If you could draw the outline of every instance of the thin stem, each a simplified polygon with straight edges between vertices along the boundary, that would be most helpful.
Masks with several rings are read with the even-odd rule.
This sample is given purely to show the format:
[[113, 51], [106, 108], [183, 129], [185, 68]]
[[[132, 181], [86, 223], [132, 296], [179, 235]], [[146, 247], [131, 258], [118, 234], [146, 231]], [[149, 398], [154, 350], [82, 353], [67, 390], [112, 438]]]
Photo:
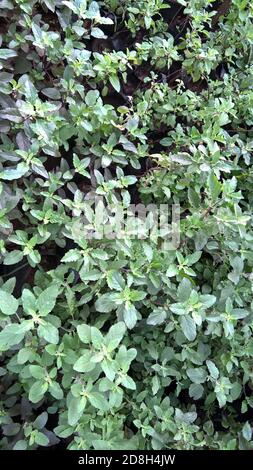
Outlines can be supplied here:
[[25, 263], [17, 268], [16, 268], [10, 272], [3, 275], [2, 276], [3, 278], [8, 276], [12, 276], [10, 275], [14, 274], [19, 271], [25, 267], [29, 265], [29, 263], [27, 262]]

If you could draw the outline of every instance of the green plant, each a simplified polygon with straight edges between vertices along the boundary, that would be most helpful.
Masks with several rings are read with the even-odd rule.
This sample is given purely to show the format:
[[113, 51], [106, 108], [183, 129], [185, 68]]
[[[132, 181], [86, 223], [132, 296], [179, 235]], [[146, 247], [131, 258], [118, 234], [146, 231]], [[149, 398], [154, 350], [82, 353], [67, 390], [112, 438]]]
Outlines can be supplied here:
[[[253, 92], [252, 87], [253, 3], [246, 0], [231, 0], [224, 11], [215, 1], [115, 0], [39, 0], [9, 0], [1, 2], [0, 77], [0, 394], [0, 449], [33, 450], [42, 447], [60, 445], [68, 449], [223, 449], [252, 449], [253, 331], [252, 275], [253, 259], [252, 202], [252, 154]], [[150, 210], [143, 224], [132, 216], [144, 206], [168, 207], [165, 215], [173, 226], [174, 206], [180, 209], [180, 238], [175, 246], [166, 246], [167, 226], [158, 236], [154, 233], [155, 213]], [[119, 223], [120, 216], [129, 222], [127, 237]]]

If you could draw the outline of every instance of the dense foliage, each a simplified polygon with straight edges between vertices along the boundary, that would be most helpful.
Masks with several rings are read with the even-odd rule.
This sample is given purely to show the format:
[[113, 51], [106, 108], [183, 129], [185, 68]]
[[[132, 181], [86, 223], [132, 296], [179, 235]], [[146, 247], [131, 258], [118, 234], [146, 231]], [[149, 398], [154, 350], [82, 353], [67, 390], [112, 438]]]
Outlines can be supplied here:
[[[177, 0], [0, 0], [0, 251], [1, 255], [0, 278], [0, 416], [2, 449], [32, 449], [49, 446], [72, 449], [253, 449], [253, 336], [252, 281], [253, 251], [252, 208], [253, 88], [253, 3], [249, 0]], [[180, 204], [180, 245], [173, 250], [163, 249], [159, 240], [150, 238], [88, 238], [74, 228], [84, 214], [91, 223], [94, 212], [88, 210], [97, 194], [108, 204], [118, 204], [126, 212], [131, 203]]]

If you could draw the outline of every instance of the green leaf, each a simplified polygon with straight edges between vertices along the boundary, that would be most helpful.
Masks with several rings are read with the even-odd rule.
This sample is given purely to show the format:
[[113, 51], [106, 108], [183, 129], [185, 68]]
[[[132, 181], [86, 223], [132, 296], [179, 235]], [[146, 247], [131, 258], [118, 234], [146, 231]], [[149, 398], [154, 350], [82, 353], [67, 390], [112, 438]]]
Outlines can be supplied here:
[[4, 265], [11, 265], [19, 263], [23, 258], [23, 252], [19, 250], [14, 250], [6, 254], [4, 260]]
[[126, 331], [125, 323], [123, 322], [119, 322], [117, 323], [111, 327], [105, 338], [105, 343], [107, 346], [107, 350], [111, 352], [112, 351], [118, 347], [124, 336]]
[[48, 413], [46, 412], [42, 412], [35, 420], [33, 423], [33, 427], [34, 427], [39, 430], [44, 428], [48, 420]]
[[136, 290], [132, 290], [130, 293], [130, 298], [132, 302], [143, 300], [146, 297], [147, 293], [143, 291]]
[[60, 437], [62, 438], [66, 438], [72, 435], [73, 433], [73, 429], [68, 425], [60, 425], [55, 428], [54, 429], [55, 434]]
[[25, 311], [27, 313], [35, 312], [36, 310], [36, 298], [32, 291], [29, 290], [25, 288], [22, 292], [22, 304]]
[[240, 308], [236, 308], [232, 310], [232, 317], [235, 319], [242, 319], [248, 316], [251, 313], [248, 310]]
[[45, 339], [48, 343], [54, 344], [58, 344], [59, 340], [59, 334], [58, 330], [55, 326], [48, 322], [47, 322], [43, 325], [39, 325], [38, 330], [38, 334], [41, 338]]
[[212, 171], [209, 175], [208, 180], [208, 185], [212, 200], [215, 201], [218, 197], [221, 191], [221, 184], [218, 180], [216, 176]]
[[0, 48], [0, 60], [6, 60], [17, 56], [17, 51], [10, 49]]
[[219, 371], [215, 365], [211, 360], [207, 360], [206, 362], [209, 372], [211, 376], [214, 380], [217, 380], [219, 376]]
[[206, 309], [211, 307], [216, 301], [217, 300], [215, 296], [214, 295], [206, 294], [205, 295], [201, 295], [200, 298], [201, 302]]
[[95, 308], [96, 308], [98, 312], [107, 313], [117, 308], [116, 304], [115, 306], [115, 302], [112, 298], [110, 294], [107, 293], [100, 296], [95, 303]]
[[149, 29], [151, 25], [152, 21], [152, 18], [149, 16], [144, 16], [144, 21], [146, 29]]
[[100, 271], [96, 269], [87, 271], [82, 269], [81, 269], [79, 273], [80, 277], [83, 282], [87, 283], [87, 281], [95, 281], [101, 278], [101, 273]]
[[2, 171], [0, 171], [0, 179], [12, 181], [18, 179], [22, 177], [27, 173], [29, 168], [22, 166], [24, 167], [11, 168], [7, 168]]
[[167, 316], [167, 312], [163, 309], [161, 308], [157, 308], [148, 316], [147, 320], [147, 324], [152, 325], [158, 325], [162, 324], [165, 320]]
[[81, 257], [80, 251], [77, 249], [72, 249], [68, 251], [61, 260], [63, 262], [71, 262], [78, 261]]
[[72, 397], [69, 403], [68, 412], [68, 423], [70, 426], [74, 426], [77, 424], [81, 417], [84, 411], [86, 405], [87, 399], [84, 397], [77, 397], [79, 398]]
[[190, 341], [194, 341], [194, 340], [196, 337], [196, 325], [194, 321], [190, 315], [183, 315], [180, 320], [180, 324], [183, 332], [186, 338]]
[[96, 102], [99, 97], [99, 91], [97, 90], [89, 90], [85, 96], [85, 103], [89, 106], [94, 106]]
[[44, 396], [48, 388], [48, 383], [45, 382], [41, 380], [40, 381], [36, 381], [31, 387], [29, 391], [29, 400], [33, 403], [38, 403]]
[[99, 329], [95, 327], [91, 327], [91, 341], [92, 343], [95, 348], [100, 350], [104, 343], [104, 338], [102, 334]]
[[194, 383], [192, 383], [189, 388], [189, 396], [191, 397], [195, 400], [199, 400], [203, 395], [204, 391], [204, 387], [200, 384]]
[[96, 27], [93, 27], [91, 30], [91, 36], [92, 36], [99, 39], [106, 39], [107, 37], [100, 28]]
[[22, 324], [10, 324], [6, 326], [5, 327], [0, 333], [0, 350], [4, 351], [15, 345], [19, 344], [24, 338], [27, 331], [29, 331], [33, 326], [33, 322], [31, 321], [23, 321]]
[[47, 436], [44, 434], [40, 432], [38, 432], [35, 436], [35, 441], [38, 445], [43, 446], [47, 446], [49, 444], [49, 440]]
[[17, 441], [13, 448], [13, 450], [26, 450], [27, 448], [27, 442], [24, 440], [21, 440]]
[[55, 382], [51, 382], [49, 386], [49, 391], [54, 398], [58, 400], [61, 400], [63, 397], [63, 392], [60, 386], [57, 382], [53, 381]]
[[45, 369], [43, 367], [36, 365], [30, 365], [29, 368], [30, 372], [32, 376], [33, 377], [37, 379], [43, 379], [45, 376]]
[[105, 250], [99, 249], [98, 248], [93, 250], [92, 251], [92, 257], [95, 258], [102, 260], [106, 260], [109, 259], [109, 255], [107, 254]]
[[2, 431], [5, 436], [15, 436], [20, 430], [20, 424], [16, 423], [11, 423], [11, 422], [8, 424], [6, 424], [2, 426]]
[[38, 310], [40, 315], [45, 316], [52, 311], [55, 305], [57, 297], [59, 293], [59, 290], [57, 285], [53, 285], [42, 291], [42, 292], [39, 296], [36, 303], [36, 306]]
[[91, 328], [89, 325], [83, 324], [77, 326], [77, 332], [80, 339], [84, 344], [88, 344], [91, 343]]
[[171, 311], [177, 315], [184, 315], [186, 311], [186, 307], [184, 303], [174, 303], [176, 304], [171, 304], [169, 308], [170, 308]]
[[202, 368], [190, 368], [186, 370], [187, 377], [188, 376], [192, 382], [196, 384], [200, 384], [205, 382], [207, 377], [207, 372]]
[[166, 272], [166, 276], [169, 277], [173, 277], [178, 274], [178, 269], [176, 265], [172, 264], [173, 265], [170, 265]]
[[200, 251], [196, 251], [196, 252], [186, 257], [186, 261], [188, 266], [192, 266], [194, 264], [201, 258], [202, 252]]
[[191, 156], [189, 154], [185, 152], [180, 152], [182, 153], [175, 154], [171, 154], [170, 157], [171, 161], [174, 162], [178, 163], [182, 165], [186, 165], [186, 166], [191, 164], [192, 162], [189, 157]]
[[115, 362], [110, 361], [106, 359], [103, 359], [103, 360], [100, 364], [103, 371], [107, 378], [112, 382], [113, 382], [117, 371]]
[[136, 325], [138, 312], [137, 311], [133, 304], [127, 302], [124, 307], [123, 313], [123, 317], [126, 325], [128, 329], [132, 329]]
[[245, 439], [249, 442], [251, 440], [252, 436], [252, 428], [249, 422], [247, 421], [244, 425], [242, 430], [242, 434]]
[[17, 360], [18, 364], [25, 364], [29, 359], [32, 354], [32, 353], [31, 349], [27, 348], [21, 348], [18, 353]]
[[122, 385], [128, 389], [132, 390], [136, 390], [136, 385], [134, 381], [130, 376], [126, 375], [121, 379], [121, 381]]
[[186, 278], [183, 278], [183, 279], [180, 283], [177, 290], [178, 300], [181, 302], [187, 301], [191, 293], [192, 288], [192, 284], [190, 280]]
[[193, 188], [189, 187], [188, 190], [188, 198], [190, 203], [193, 207], [198, 208], [200, 205], [201, 200], [199, 195]]
[[11, 315], [15, 314], [18, 308], [18, 302], [13, 295], [1, 289], [0, 290], [0, 311], [6, 315]]
[[120, 83], [119, 79], [117, 75], [110, 75], [109, 78], [109, 80], [114, 89], [118, 92], [120, 92]]
[[51, 99], [55, 100], [59, 100], [61, 98], [61, 94], [60, 91], [55, 88], [43, 88], [41, 91], [43, 94]]
[[118, 291], [122, 291], [125, 287], [125, 282], [123, 276], [118, 272], [109, 272], [107, 276], [107, 282], [110, 289], [114, 289]]
[[78, 372], [89, 372], [93, 370], [95, 368], [96, 364], [92, 362], [91, 363], [92, 352], [87, 350], [88, 351], [83, 352], [82, 356], [74, 363], [73, 369]]
[[105, 398], [101, 393], [97, 392], [91, 392], [93, 393], [89, 393], [88, 398], [91, 405], [100, 410], [105, 412], [108, 411], [109, 407], [108, 403]]

